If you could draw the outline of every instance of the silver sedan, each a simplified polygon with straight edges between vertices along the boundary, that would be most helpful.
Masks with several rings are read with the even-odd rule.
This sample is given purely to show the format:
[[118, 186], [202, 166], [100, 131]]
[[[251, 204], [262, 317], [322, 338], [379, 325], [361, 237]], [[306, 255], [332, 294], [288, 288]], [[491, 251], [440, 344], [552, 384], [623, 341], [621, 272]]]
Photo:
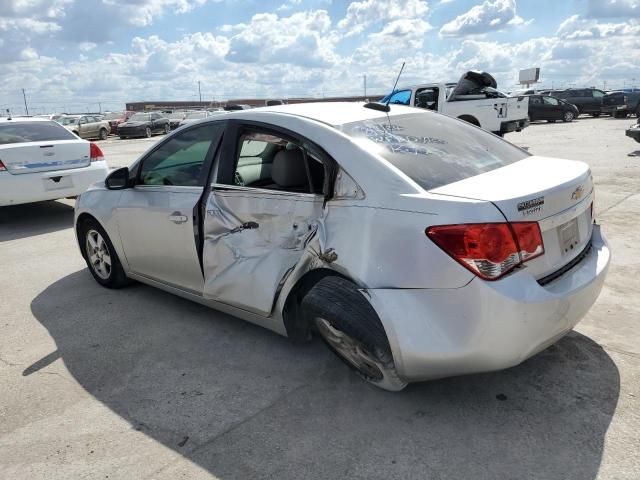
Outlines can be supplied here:
[[593, 217], [594, 190], [590, 168], [582, 162], [534, 156], [481, 129], [439, 114], [406, 107], [348, 103], [320, 103], [268, 107], [216, 116], [185, 126], [155, 145], [128, 168], [119, 169], [81, 195], [76, 204], [76, 230], [80, 249], [95, 280], [104, 286], [117, 289], [133, 279], [210, 306], [301, 341], [317, 333], [335, 353], [366, 380], [387, 390], [400, 390], [409, 382], [510, 367], [537, 353], [569, 332], [591, 307], [602, 287], [610, 259], [609, 247]]

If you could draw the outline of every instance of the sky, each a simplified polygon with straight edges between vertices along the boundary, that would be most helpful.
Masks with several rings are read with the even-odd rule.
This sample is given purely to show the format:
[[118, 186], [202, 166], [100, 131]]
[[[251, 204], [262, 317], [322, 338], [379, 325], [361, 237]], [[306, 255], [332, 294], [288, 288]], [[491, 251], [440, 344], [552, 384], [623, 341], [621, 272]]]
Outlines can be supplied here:
[[402, 62], [407, 62], [399, 84], [456, 81], [465, 70], [486, 70], [496, 77], [499, 89], [509, 91], [517, 87], [519, 69], [541, 67], [541, 87], [589, 86], [616, 88], [633, 85], [640, 87], [640, 0], [130, 0], [0, 0], [0, 108], [24, 114], [23, 89], [32, 112], [122, 110], [127, 101], [172, 100], [198, 100], [198, 81], [203, 101], [249, 98], [321, 97], [364, 94], [364, 75], [369, 96], [390, 92]]

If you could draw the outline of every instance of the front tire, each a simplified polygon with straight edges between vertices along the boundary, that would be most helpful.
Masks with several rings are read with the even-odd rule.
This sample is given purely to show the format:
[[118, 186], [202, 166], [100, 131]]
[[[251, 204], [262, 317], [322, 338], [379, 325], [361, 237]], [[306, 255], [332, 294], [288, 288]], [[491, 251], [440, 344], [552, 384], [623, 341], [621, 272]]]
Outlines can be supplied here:
[[575, 116], [573, 112], [569, 111], [568, 111], [564, 113], [563, 117], [563, 121], [566, 122], [572, 122]]
[[407, 383], [398, 377], [386, 333], [374, 309], [353, 283], [343, 278], [330, 276], [322, 279], [305, 295], [301, 306], [303, 315], [309, 320], [323, 340], [339, 358], [358, 373], [363, 379], [379, 388], [390, 391], [399, 391], [406, 387]]
[[595, 118], [601, 117], [600, 116], [601, 114], [599, 113], [591, 113], [590, 115]]
[[108, 236], [100, 224], [93, 219], [86, 219], [82, 224], [79, 230], [79, 234], [80, 242], [84, 257], [90, 272], [96, 281], [103, 286], [109, 288], [120, 288], [130, 283], [126, 275], [113, 246]]
[[108, 136], [108, 133], [106, 129], [101, 129], [99, 135], [100, 140], [106, 140]]
[[169, 134], [171, 129], [169, 124], [165, 124], [164, 129], [164, 134]]
[[150, 138], [152, 136], [152, 132], [150, 127], [146, 127], [145, 132], [145, 134], [146, 138]]

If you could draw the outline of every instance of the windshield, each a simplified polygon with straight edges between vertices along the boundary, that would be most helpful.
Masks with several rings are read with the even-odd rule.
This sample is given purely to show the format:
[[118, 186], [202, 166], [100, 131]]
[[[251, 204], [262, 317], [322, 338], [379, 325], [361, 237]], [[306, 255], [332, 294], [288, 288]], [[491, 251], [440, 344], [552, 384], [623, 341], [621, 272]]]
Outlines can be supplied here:
[[190, 119], [195, 119], [206, 118], [206, 112], [191, 112], [190, 114], [189, 112], [185, 118]]
[[31, 142], [49, 141], [60, 140], [77, 140], [77, 137], [57, 123], [51, 121], [39, 122], [13, 122], [0, 123], [0, 145]]
[[64, 117], [60, 119], [59, 118], [58, 122], [65, 126], [68, 125], [74, 125], [78, 123], [79, 118], [73, 117]]
[[361, 147], [384, 158], [426, 190], [432, 189], [505, 166], [527, 157], [528, 153], [487, 132], [458, 120], [441, 115], [425, 112], [391, 116], [345, 124], [340, 128], [346, 134], [358, 140]]
[[150, 117], [148, 114], [133, 114], [129, 119], [129, 121], [149, 121]]

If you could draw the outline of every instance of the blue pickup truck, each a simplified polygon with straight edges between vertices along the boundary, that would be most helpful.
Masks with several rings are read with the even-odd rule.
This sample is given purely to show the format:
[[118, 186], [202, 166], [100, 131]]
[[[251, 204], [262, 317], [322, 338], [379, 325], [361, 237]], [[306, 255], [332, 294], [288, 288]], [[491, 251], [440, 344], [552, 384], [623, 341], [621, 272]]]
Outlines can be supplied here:
[[629, 115], [634, 114], [640, 118], [640, 89], [636, 88], [630, 88], [611, 92], [605, 95], [602, 100], [602, 106], [601, 108], [603, 113], [608, 113], [617, 118], [625, 118]]

